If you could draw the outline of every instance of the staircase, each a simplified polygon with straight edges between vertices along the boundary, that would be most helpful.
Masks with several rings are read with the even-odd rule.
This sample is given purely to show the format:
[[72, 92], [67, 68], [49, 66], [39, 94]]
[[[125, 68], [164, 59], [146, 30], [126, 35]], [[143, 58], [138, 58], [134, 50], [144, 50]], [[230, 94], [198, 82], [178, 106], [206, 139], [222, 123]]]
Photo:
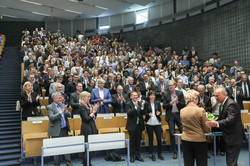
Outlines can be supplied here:
[[18, 50], [15, 48], [5, 47], [4, 51], [3, 56], [0, 62], [0, 166], [15, 165], [20, 165], [21, 160], [21, 113], [16, 111], [16, 102], [21, 91], [21, 63], [20, 59], [18, 55]]

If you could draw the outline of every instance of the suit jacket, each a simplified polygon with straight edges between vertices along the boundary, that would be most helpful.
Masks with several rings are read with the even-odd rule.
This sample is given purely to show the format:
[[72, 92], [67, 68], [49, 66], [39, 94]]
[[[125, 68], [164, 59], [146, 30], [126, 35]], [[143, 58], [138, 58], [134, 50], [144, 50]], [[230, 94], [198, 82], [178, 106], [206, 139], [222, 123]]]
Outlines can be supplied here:
[[109, 89], [111, 95], [117, 94], [116, 93], [116, 91], [118, 84], [116, 81], [115, 84], [114, 88], [110, 89], [111, 87], [111, 83], [108, 81], [106, 81], [104, 87], [104, 88]]
[[[167, 93], [165, 93], [163, 101], [163, 108], [166, 109], [166, 121], [168, 122], [170, 118], [172, 111], [172, 105], [169, 103], [172, 101], [171, 96], [171, 94], [169, 90]], [[177, 107], [179, 111], [184, 107], [185, 107], [185, 101], [183, 93], [181, 91], [175, 90], [175, 93], [178, 98]]]
[[[112, 103], [113, 111], [111, 112], [116, 113], [120, 113], [121, 111], [121, 105], [122, 104], [118, 103], [117, 98], [118, 98], [118, 94], [114, 94], [113, 96], [112, 94]], [[127, 112], [125, 106], [125, 104], [128, 100], [129, 102], [129, 99], [127, 95], [123, 93], [122, 95], [126, 102], [123, 102], [123, 111], [126, 112]]]
[[[236, 86], [236, 92], [239, 91], [241, 92], [238, 94], [236, 94], [236, 98], [237, 102], [241, 109], [244, 109], [243, 102], [243, 101], [245, 98], [244, 94], [243, 96], [242, 88], [238, 86]], [[233, 94], [233, 89], [234, 88], [230, 87], [226, 89], [228, 94], [228, 98], [229, 97], [234, 100], [235, 98], [235, 96]]]
[[[61, 128], [61, 120], [62, 116], [58, 111], [54, 102], [53, 103], [47, 106], [47, 113], [49, 120], [48, 136], [59, 136]], [[70, 125], [69, 127], [68, 117], [71, 117], [71, 113], [67, 111], [67, 112], [64, 113], [64, 116], [66, 123], [67, 130], [70, 131]], [[60, 108], [63, 109], [64, 104], [58, 104], [62, 107]]]
[[[205, 105], [205, 109], [207, 113], [208, 112], [212, 113], [212, 108], [211, 99], [207, 96], [204, 94], [204, 101], [203, 101]], [[198, 97], [198, 106], [200, 103], [200, 97]]]
[[72, 118], [74, 114], [79, 114], [80, 107], [79, 106], [79, 97], [77, 92], [73, 92], [72, 94], [71, 92], [70, 99], [70, 104], [73, 109], [72, 110]]
[[[109, 113], [109, 108], [108, 104], [111, 104], [112, 102], [112, 98], [110, 93], [108, 89], [104, 88], [103, 89], [105, 103], [102, 103], [105, 105], [101, 106], [101, 102], [97, 112], [100, 113]], [[96, 88], [92, 90], [91, 95], [91, 104], [93, 104], [99, 102], [99, 88]]]
[[[248, 80], [247, 83], [249, 93], [249, 97], [250, 95], [250, 82]], [[238, 83], [237, 82], [237, 86], [241, 87], [242, 89], [242, 83], [243, 85], [242, 81]], [[244, 99], [250, 99], [250, 97], [249, 98], [248, 98], [243, 94], [245, 98]], [[242, 90], [243, 92], [243, 89]]]
[[[155, 111], [156, 118], [157, 118], [160, 123], [161, 121], [161, 117], [160, 117], [162, 113], [161, 108], [160, 102], [156, 100], [154, 103]], [[144, 108], [145, 116], [146, 114], [145, 122], [149, 122], [148, 121], [150, 118], [149, 114], [152, 113], [152, 109], [150, 101], [148, 102], [146, 102]], [[159, 111], [160, 113], [160, 115], [156, 115], [156, 111]]]
[[[128, 94], [129, 90], [129, 85], [127, 84], [122, 88], [124, 89], [124, 93], [127, 94]], [[135, 89], [135, 86], [133, 84], [132, 86], [132, 91], [136, 90]]]
[[[162, 91], [161, 83], [159, 83], [156, 87], [155, 89], [156, 93], [155, 91], [156, 95], [156, 99], [160, 101], [161, 101], [162, 97], [161, 91]], [[164, 92], [166, 93], [168, 90], [168, 84], [166, 83], [164, 83]]]
[[242, 124], [241, 113], [239, 105], [234, 102], [235, 101], [227, 97], [227, 99], [224, 104], [222, 111], [220, 111], [219, 117], [217, 121], [219, 124], [219, 129], [220, 127], [222, 131], [222, 135], [226, 145], [237, 145], [242, 143], [245, 137], [243, 126]]
[[32, 111], [33, 111], [37, 110], [37, 106], [40, 106], [40, 102], [39, 99], [37, 103], [36, 98], [37, 94], [33, 92], [34, 93], [31, 93], [32, 102], [30, 102], [29, 103], [27, 94], [21, 94], [19, 98], [20, 103], [22, 110], [23, 108], [22, 113], [22, 118], [26, 120], [28, 118], [26, 117], [31, 117], [32, 115]]
[[49, 88], [51, 83], [48, 82], [52, 79], [53, 79], [55, 83], [56, 81], [56, 77], [52, 78], [51, 78], [47, 75], [45, 75], [43, 79], [44, 79], [44, 87], [46, 90], [46, 91], [45, 95], [48, 96], [49, 96]]
[[[93, 117], [90, 116], [90, 111], [86, 106], [82, 105], [80, 105], [79, 110], [79, 111], [82, 121], [81, 129], [80, 134], [85, 136], [85, 142], [88, 142], [88, 135], [94, 134], [98, 134], [98, 131], [94, 120]], [[95, 117], [97, 117], [97, 113], [95, 113]]]
[[148, 85], [152, 86], [148, 89], [147, 88], [145, 84], [145, 81], [144, 80], [139, 83], [139, 87], [141, 88], [141, 94], [145, 96], [146, 96], [146, 92], [150, 90], [155, 90], [155, 87], [153, 82], [152, 81], [148, 81]]
[[206, 138], [205, 133], [211, 132], [210, 131], [210, 129], [205, 124], [207, 120], [205, 109], [199, 107], [195, 104], [188, 104], [185, 108], [181, 109], [180, 114], [181, 120], [183, 127], [182, 140], [193, 142], [206, 142]]
[[130, 132], [132, 132], [136, 130], [137, 121], [137, 117], [139, 117], [139, 124], [142, 131], [145, 129], [144, 124], [143, 118], [142, 116], [144, 113], [143, 109], [141, 107], [141, 102], [138, 102], [138, 106], [136, 110], [135, 106], [131, 100], [130, 99], [127, 103], [126, 101], [127, 118], [127, 120], [126, 129]]

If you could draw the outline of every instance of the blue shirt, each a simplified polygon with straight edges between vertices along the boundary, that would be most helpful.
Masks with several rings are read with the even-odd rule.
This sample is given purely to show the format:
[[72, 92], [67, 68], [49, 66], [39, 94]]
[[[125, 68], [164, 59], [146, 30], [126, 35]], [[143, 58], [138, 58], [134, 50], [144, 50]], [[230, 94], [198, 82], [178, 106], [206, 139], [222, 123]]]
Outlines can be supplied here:
[[61, 115], [62, 116], [61, 121], [61, 128], [65, 128], [66, 126], [66, 121], [64, 115], [65, 112], [66, 114], [67, 110], [63, 113], [62, 110], [61, 106], [55, 103], [55, 105], [58, 111]]

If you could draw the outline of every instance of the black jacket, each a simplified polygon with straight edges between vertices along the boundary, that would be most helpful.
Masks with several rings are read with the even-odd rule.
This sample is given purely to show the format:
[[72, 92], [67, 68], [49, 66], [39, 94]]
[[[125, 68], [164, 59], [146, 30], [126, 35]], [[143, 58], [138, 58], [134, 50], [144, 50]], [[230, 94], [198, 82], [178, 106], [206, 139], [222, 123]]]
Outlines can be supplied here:
[[141, 128], [142, 132], [145, 129], [144, 124], [143, 117], [141, 116], [145, 113], [144, 112], [141, 107], [141, 103], [139, 102], [138, 101], [138, 106], [136, 110], [135, 107], [132, 101], [130, 100], [127, 102], [126, 103], [127, 116], [127, 120], [126, 129], [130, 132], [134, 132], [136, 129], [137, 121], [137, 117], [139, 117], [139, 124]]
[[22, 110], [23, 108], [22, 113], [22, 118], [23, 120], [27, 120], [27, 117], [32, 117], [32, 111], [36, 111], [37, 110], [37, 106], [40, 106], [40, 102], [39, 99], [37, 103], [36, 99], [36, 95], [38, 94], [34, 93], [31, 93], [32, 102], [30, 102], [29, 103], [27, 94], [21, 94], [19, 98], [20, 103]]
[[[98, 134], [98, 131], [94, 120], [93, 117], [90, 116], [90, 111], [86, 106], [82, 105], [80, 105], [80, 107], [79, 111], [82, 121], [81, 129], [80, 134], [85, 136], [85, 142], [88, 142], [88, 135], [97, 134]], [[95, 117], [97, 117], [97, 113], [95, 113]]]
[[[155, 101], [154, 103], [155, 111], [156, 118], [157, 118], [160, 123], [161, 121], [161, 117], [160, 117], [162, 113], [161, 108], [160, 102], [159, 101]], [[145, 121], [147, 122], [150, 118], [149, 113], [152, 113], [152, 108], [150, 102], [150, 101], [146, 103], [144, 107], [144, 111], [146, 116]], [[157, 110], [158, 111], [160, 112], [160, 115], [156, 115]]]

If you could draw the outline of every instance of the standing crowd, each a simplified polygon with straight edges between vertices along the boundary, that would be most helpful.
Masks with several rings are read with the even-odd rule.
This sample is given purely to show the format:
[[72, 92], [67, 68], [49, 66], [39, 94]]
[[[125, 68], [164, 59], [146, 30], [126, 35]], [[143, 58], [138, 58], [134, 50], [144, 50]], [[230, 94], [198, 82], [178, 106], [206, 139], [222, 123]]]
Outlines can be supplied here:
[[[140, 155], [140, 146], [142, 131], [146, 128], [149, 139], [149, 151], [152, 161], [156, 160], [153, 150], [153, 133], [156, 134], [158, 146], [158, 159], [163, 160], [162, 151], [162, 134], [161, 121], [164, 120], [168, 123], [170, 135], [171, 148], [173, 159], [177, 159], [177, 154], [175, 142], [175, 124], [178, 128], [179, 132], [183, 134], [184, 162], [186, 166], [193, 162], [192, 158], [197, 158], [197, 165], [206, 165], [207, 151], [187, 155], [187, 151], [193, 148], [192, 142], [199, 142], [199, 146], [195, 145], [194, 149], [199, 150], [201, 146], [206, 150], [206, 137], [201, 135], [211, 130], [218, 130], [224, 132], [223, 126], [234, 125], [232, 121], [225, 125], [219, 122], [219, 127], [213, 123], [207, 123], [206, 112], [212, 113], [220, 119], [226, 118], [221, 116], [221, 106], [223, 95], [227, 96], [230, 101], [236, 103], [235, 110], [243, 109], [242, 101], [250, 99], [250, 87], [249, 78], [236, 60], [228, 76], [225, 72], [226, 67], [221, 56], [214, 52], [210, 60], [203, 62], [198, 59], [202, 54], [197, 52], [193, 46], [190, 50], [185, 46], [182, 50], [175, 51], [169, 44], [152, 47], [149, 40], [142, 44], [137, 43], [133, 48], [120, 33], [118, 36], [111, 34], [107, 36], [96, 35], [89, 38], [79, 31], [72, 37], [62, 34], [59, 29], [55, 33], [47, 32], [41, 27], [39, 31], [37, 27], [32, 33], [27, 30], [23, 31], [23, 41], [20, 56], [23, 60], [24, 66], [23, 91], [19, 98], [22, 109], [22, 115], [23, 121], [32, 116], [38, 116], [37, 108], [40, 104], [39, 100], [42, 95], [42, 87], [46, 90], [45, 96], [49, 98], [49, 106], [47, 106], [47, 112], [50, 122], [48, 135], [54, 137], [67, 136], [69, 130], [68, 117], [72, 117], [76, 114], [80, 114], [82, 121], [81, 134], [85, 136], [86, 142], [88, 134], [97, 134], [98, 130], [95, 125], [95, 120], [99, 113], [109, 113], [111, 109], [113, 113], [127, 113], [128, 118], [126, 127], [130, 137], [130, 150], [131, 158], [129, 162], [144, 161]], [[228, 143], [224, 137], [218, 138], [220, 154], [228, 153]], [[166, 110], [166, 119], [161, 119], [162, 108]], [[68, 165], [71, 165], [70, 156], [65, 156]], [[70, 105], [73, 109], [71, 114], [67, 109]], [[59, 158], [55, 158], [55, 165], [59, 164]], [[86, 154], [83, 158], [83, 164], [86, 164]]]

